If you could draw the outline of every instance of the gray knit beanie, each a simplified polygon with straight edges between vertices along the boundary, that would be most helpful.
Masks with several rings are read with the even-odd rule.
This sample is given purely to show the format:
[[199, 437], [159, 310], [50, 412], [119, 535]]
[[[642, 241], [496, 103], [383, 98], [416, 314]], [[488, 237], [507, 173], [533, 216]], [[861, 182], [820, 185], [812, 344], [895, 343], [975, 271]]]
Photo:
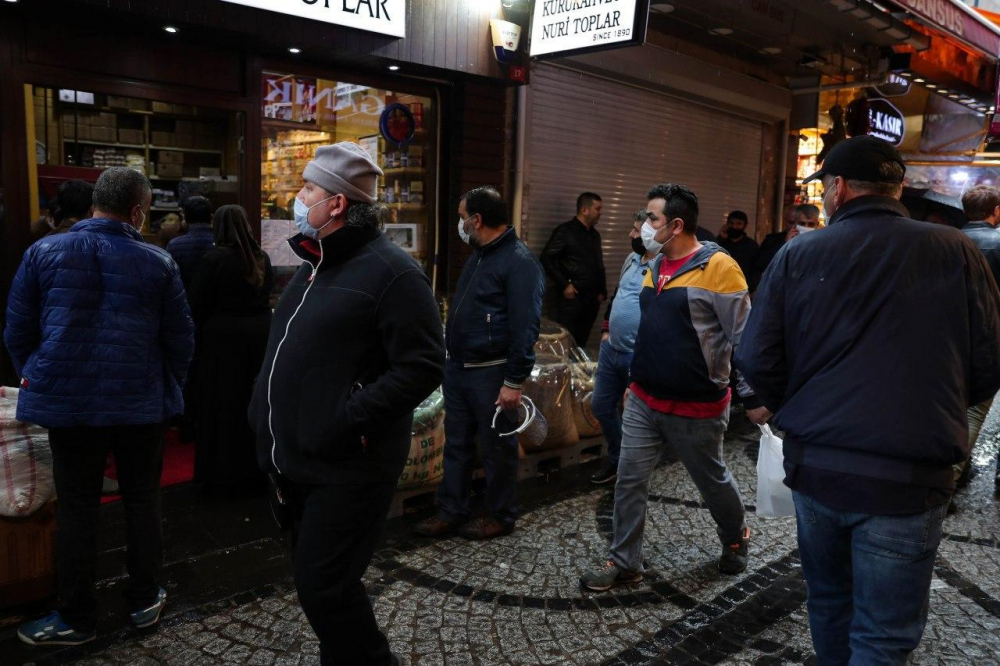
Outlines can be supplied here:
[[382, 171], [365, 150], [353, 142], [343, 141], [333, 145], [321, 146], [317, 148], [314, 159], [307, 164], [302, 174], [304, 179], [321, 187], [332, 194], [342, 194], [349, 199], [373, 204], [377, 199], [377, 178], [383, 175]]

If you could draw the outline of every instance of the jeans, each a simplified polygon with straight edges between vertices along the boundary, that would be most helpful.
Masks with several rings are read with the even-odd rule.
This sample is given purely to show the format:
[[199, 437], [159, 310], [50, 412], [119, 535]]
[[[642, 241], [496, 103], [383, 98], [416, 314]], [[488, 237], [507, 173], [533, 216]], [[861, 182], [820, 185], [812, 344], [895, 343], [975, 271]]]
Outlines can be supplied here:
[[303, 611], [320, 642], [321, 664], [380, 665], [392, 663], [387, 639], [378, 626], [362, 578], [380, 541], [388, 512], [395, 490], [395, 484], [371, 484], [316, 486], [296, 484], [293, 491], [293, 557], [295, 585]]
[[967, 411], [967, 418], [969, 433], [969, 457], [964, 461], [953, 466], [956, 483], [966, 470], [971, 464], [971, 458], [973, 450], [977, 442], [983, 425], [988, 415], [993, 402], [995, 398], [991, 398], [981, 403], [970, 407]]
[[609, 462], [617, 468], [620, 455], [622, 432], [621, 405], [624, 393], [628, 386], [630, 366], [633, 354], [629, 352], [618, 351], [607, 341], [602, 341], [598, 361], [592, 398], [592, 407], [594, 415], [600, 423], [608, 448]]
[[819, 664], [824, 665], [850, 664], [859, 666], [904, 664], [908, 656], [919, 644], [927, 618], [930, 586], [936, 552], [940, 541], [947, 503], [922, 513], [900, 516], [884, 516], [837, 511], [803, 494], [793, 491], [797, 521], [799, 550], [808, 591], [807, 603], [811, 632]]
[[742, 537], [746, 526], [744, 505], [735, 481], [723, 460], [723, 438], [729, 419], [728, 410], [718, 418], [694, 419], [656, 412], [636, 397], [630, 396], [626, 404], [623, 417], [623, 435], [616, 487], [613, 520], [613, 538], [610, 553], [611, 560], [621, 568], [630, 571], [642, 571], [642, 544], [650, 482], [654, 469], [669, 445], [687, 469], [716, 523], [718, 536], [724, 545], [738, 542]]
[[475, 453], [475, 440], [478, 435], [486, 484], [486, 503], [488, 511], [498, 522], [512, 525], [517, 519], [516, 489], [518, 466], [518, 443], [516, 435], [502, 437], [497, 433], [513, 431], [517, 426], [503, 413], [497, 419], [497, 430], [491, 426], [496, 408], [495, 404], [504, 381], [505, 365], [483, 368], [467, 369], [457, 362], [447, 362], [444, 385], [445, 421], [444, 475], [437, 492], [437, 501], [440, 518], [449, 522], [468, 519], [470, 515], [470, 489]]
[[57, 569], [60, 599], [60, 612], [65, 622], [78, 631], [88, 632], [97, 629], [97, 600], [94, 589], [100, 503], [105, 466], [109, 450], [114, 453], [126, 522], [128, 579], [125, 586], [125, 596], [132, 611], [146, 608], [154, 602], [159, 589], [159, 575], [162, 564], [162, 546], [160, 500], [160, 480], [162, 468], [164, 427], [160, 424], [124, 426], [52, 428], [49, 433], [57, 498]]

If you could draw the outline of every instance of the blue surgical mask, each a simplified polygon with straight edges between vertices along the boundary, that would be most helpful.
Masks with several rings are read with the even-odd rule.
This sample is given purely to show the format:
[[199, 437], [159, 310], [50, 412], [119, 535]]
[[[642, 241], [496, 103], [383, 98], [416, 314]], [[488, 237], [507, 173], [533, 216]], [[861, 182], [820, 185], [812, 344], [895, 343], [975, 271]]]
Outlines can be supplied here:
[[458, 223], [458, 233], [462, 241], [467, 244], [471, 244], [471, 238], [469, 233], [465, 229], [465, 222], [471, 218], [462, 219], [460, 215]]
[[315, 228], [310, 225], [308, 219], [309, 214], [312, 208], [333, 198], [334, 195], [316, 203], [312, 206], [308, 206], [296, 197], [293, 207], [294, 215], [294, 221], [300, 233], [313, 240], [318, 240], [320, 232], [334, 220], [332, 218], [325, 224], [319, 228]]

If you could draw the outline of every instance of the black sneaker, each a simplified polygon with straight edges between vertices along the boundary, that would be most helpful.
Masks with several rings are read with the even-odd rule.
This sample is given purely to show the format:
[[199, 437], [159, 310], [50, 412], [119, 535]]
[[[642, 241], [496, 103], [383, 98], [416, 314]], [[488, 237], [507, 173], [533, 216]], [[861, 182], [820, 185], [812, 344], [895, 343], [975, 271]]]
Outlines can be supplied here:
[[617, 585], [640, 583], [643, 577], [641, 572], [632, 572], [619, 568], [614, 562], [609, 560], [601, 568], [585, 573], [580, 579], [580, 584], [585, 589], [598, 592], [606, 591]]
[[590, 477], [590, 482], [597, 485], [601, 485], [611, 483], [615, 481], [617, 477], [617, 464], [612, 463], [609, 461], [605, 461], [602, 465], [598, 472]]
[[723, 573], [729, 575], [735, 575], [741, 573], [747, 568], [748, 556], [748, 546], [750, 535], [749, 527], [746, 527], [742, 538], [737, 542], [723, 546], [723, 550], [718, 563], [719, 570]]

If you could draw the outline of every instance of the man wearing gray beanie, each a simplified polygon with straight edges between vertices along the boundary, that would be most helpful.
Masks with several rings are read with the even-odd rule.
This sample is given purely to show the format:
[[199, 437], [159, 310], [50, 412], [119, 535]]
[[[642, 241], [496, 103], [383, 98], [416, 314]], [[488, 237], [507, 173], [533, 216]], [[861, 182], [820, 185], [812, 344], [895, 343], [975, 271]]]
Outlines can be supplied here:
[[377, 624], [361, 578], [379, 542], [394, 491], [409, 451], [413, 409], [441, 384], [445, 357], [441, 323], [429, 281], [416, 262], [380, 232], [387, 210], [376, 201], [377, 178], [383, 174], [367, 152], [352, 142], [321, 146], [303, 171], [304, 185], [295, 199], [295, 223], [300, 233], [289, 240], [291, 248], [304, 262], [282, 295], [274, 314], [267, 351], [248, 414], [256, 433], [259, 465], [271, 476], [273, 497], [292, 531], [295, 583], [303, 610], [321, 643], [321, 664], [399, 664]]

